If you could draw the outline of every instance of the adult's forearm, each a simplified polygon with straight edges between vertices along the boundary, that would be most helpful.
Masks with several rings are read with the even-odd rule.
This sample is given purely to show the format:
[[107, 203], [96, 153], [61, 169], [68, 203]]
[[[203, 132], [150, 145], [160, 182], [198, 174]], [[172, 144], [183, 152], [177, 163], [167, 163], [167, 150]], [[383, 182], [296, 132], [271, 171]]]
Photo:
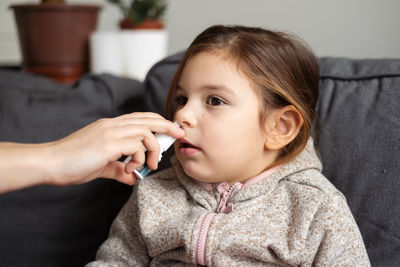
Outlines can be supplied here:
[[0, 193], [22, 189], [27, 187], [46, 183], [50, 176], [51, 162], [50, 163], [51, 156], [49, 147], [51, 147], [52, 143], [35, 144], [26, 144], [8, 143], [0, 142]]

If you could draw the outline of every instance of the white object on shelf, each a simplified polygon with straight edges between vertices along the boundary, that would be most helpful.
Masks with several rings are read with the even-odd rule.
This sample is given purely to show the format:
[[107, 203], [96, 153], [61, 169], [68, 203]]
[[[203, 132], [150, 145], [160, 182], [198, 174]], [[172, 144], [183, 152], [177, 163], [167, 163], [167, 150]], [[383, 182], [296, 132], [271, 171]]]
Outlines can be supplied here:
[[91, 34], [90, 41], [90, 51], [91, 71], [96, 74], [103, 73], [108, 73], [116, 75], [120, 75], [124, 72], [122, 56], [121, 50], [122, 48], [120, 32], [95, 32]]
[[132, 78], [143, 81], [147, 73], [153, 65], [167, 55], [168, 32], [164, 30], [124, 30], [116, 32], [94, 32], [91, 36], [90, 42], [91, 62], [91, 69], [93, 73], [109, 73], [125, 77]]
[[167, 50], [167, 32], [164, 30], [121, 30], [122, 38], [122, 49], [124, 56], [123, 58], [125, 75], [143, 81], [147, 73], [154, 64], [166, 56]]

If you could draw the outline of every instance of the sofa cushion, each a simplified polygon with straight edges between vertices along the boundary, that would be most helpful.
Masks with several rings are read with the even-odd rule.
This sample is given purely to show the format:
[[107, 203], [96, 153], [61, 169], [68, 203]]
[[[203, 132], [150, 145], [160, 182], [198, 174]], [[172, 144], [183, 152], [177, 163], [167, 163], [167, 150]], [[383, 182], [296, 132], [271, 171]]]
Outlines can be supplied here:
[[146, 76], [144, 83], [146, 88], [145, 92], [146, 104], [149, 111], [155, 112], [165, 116], [166, 108], [166, 99], [170, 84], [174, 76], [180, 61], [183, 56], [183, 52], [179, 52], [164, 59], [157, 63], [151, 68]]
[[319, 102], [317, 108], [318, 121], [317, 126], [317, 142], [323, 163], [324, 173], [345, 195], [363, 236], [371, 262], [373, 266], [400, 266], [400, 236], [397, 228], [400, 224], [400, 105], [400, 60], [379, 59], [371, 60], [354, 60], [342, 58], [322, 58], [320, 62], [321, 81]]
[[[365, 60], [357, 60], [341, 58], [322, 58], [319, 60], [321, 77], [319, 98], [316, 111], [317, 117], [315, 124], [316, 136], [314, 136], [316, 145], [324, 165], [323, 173], [343, 192], [346, 197], [364, 238], [372, 266], [400, 266], [400, 237], [396, 229], [400, 223], [400, 99], [400, 60], [383, 59]], [[183, 53], [177, 53], [156, 64], [151, 70], [146, 78], [146, 100], [152, 110], [164, 115], [166, 97], [169, 86]], [[161, 166], [166, 167], [168, 161], [164, 159]]]
[[[107, 236], [111, 222], [130, 193], [131, 188], [110, 180], [100, 179], [87, 184], [61, 187], [47, 186], [38, 186], [0, 195], [0, 266], [81, 266], [94, 259], [97, 249]], [[71, 86], [61, 85], [42, 77], [14, 71], [0, 71], [0, 141], [8, 141], [32, 143], [51, 141], [61, 138], [78, 129], [102, 117], [113, 117], [123, 113], [143, 110], [143, 83], [128, 79], [119, 78], [109, 75], [90, 75], [83, 77], [75, 84]]]

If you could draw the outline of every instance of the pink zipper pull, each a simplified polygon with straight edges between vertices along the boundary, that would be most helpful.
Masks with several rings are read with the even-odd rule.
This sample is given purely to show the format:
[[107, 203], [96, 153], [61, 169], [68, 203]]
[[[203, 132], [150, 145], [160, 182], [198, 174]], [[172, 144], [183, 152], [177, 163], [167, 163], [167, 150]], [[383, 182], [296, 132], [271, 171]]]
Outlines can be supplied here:
[[239, 182], [234, 183], [234, 184], [229, 187], [227, 183], [225, 182], [217, 187], [217, 190], [222, 194], [221, 199], [217, 209], [217, 213], [225, 213], [227, 214], [233, 211], [233, 205], [231, 204], [227, 206], [227, 204], [226, 204], [229, 198], [229, 197], [235, 188], [236, 187], [238, 187], [240, 189], [242, 186], [243, 185]]

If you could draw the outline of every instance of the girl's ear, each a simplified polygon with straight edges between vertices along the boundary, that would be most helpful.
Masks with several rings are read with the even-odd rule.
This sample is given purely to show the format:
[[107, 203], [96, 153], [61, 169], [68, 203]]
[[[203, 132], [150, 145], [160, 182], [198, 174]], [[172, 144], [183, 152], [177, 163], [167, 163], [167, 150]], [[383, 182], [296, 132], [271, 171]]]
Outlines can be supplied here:
[[293, 105], [289, 105], [279, 109], [275, 109], [267, 120], [266, 125], [267, 134], [266, 136], [265, 147], [269, 150], [279, 150], [284, 147], [292, 141], [297, 135], [303, 124], [303, 119], [301, 115], [297, 109]]

